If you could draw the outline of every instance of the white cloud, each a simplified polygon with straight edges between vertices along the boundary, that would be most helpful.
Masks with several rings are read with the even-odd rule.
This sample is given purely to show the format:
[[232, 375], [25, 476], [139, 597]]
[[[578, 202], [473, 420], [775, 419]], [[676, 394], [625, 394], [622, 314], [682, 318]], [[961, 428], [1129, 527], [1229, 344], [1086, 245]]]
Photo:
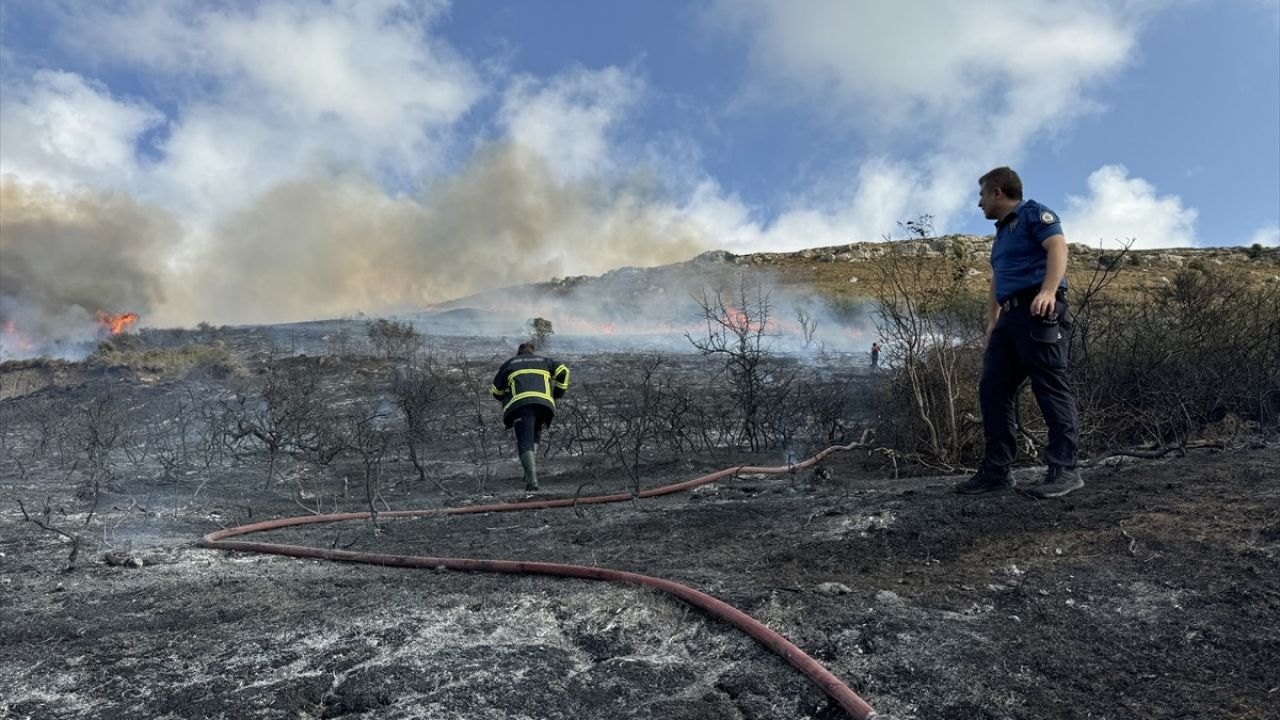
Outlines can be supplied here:
[[512, 141], [544, 157], [561, 179], [576, 179], [609, 171], [618, 147], [611, 147], [608, 134], [641, 95], [644, 83], [622, 70], [611, 67], [596, 71], [578, 68], [543, 83], [532, 77], [517, 78], [506, 92], [498, 118]]
[[[736, 252], [783, 251], [862, 240], [874, 240], [895, 229], [897, 221], [926, 204], [937, 189], [919, 181], [923, 168], [883, 157], [865, 161], [832, 197], [820, 200], [811, 195], [798, 197], [775, 218], [757, 218], [749, 207], [687, 161], [687, 148], [642, 151], [639, 159], [627, 157], [632, 149], [616, 136], [629, 110], [643, 100], [644, 81], [621, 69], [612, 67], [597, 71], [578, 68], [545, 81], [529, 77], [517, 78], [505, 94], [497, 119], [508, 140], [542, 160], [556, 182], [593, 196], [592, 204], [618, 207], [646, 181], [646, 166], [660, 174], [656, 189], [666, 200], [645, 202], [641, 211], [655, 224], [683, 228], [714, 246]], [[592, 242], [588, 232], [578, 242]]]
[[[993, 166], [1018, 163], [1030, 142], [1040, 137], [1062, 131], [1082, 115], [1100, 110], [1086, 90], [1125, 67], [1144, 19], [1159, 3], [1101, 3], [1090, 0], [1027, 0], [1011, 13], [1009, 4], [998, 0], [909, 0], [892, 4], [829, 0], [795, 3], [784, 0], [719, 0], [708, 15], [711, 22], [746, 37], [755, 73], [746, 92], [746, 104], [801, 104], [825, 115], [834, 123], [851, 126], [913, 170], [913, 197], [902, 206], [909, 214], [932, 213], [941, 231], [960, 210], [968, 211], [975, 178]], [[884, 197], [858, 197], [852, 202], [865, 208], [857, 217], [874, 217], [870, 206]], [[864, 182], [868, 191], [881, 192], [884, 182]], [[884, 170], [872, 168], [858, 175], [882, 175]], [[886, 231], [877, 222], [871, 237]]]
[[276, 0], [228, 8], [195, 2], [135, 3], [122, 9], [88, 9], [70, 21], [84, 50], [108, 61], [123, 62], [188, 80], [200, 79], [209, 84], [210, 94], [307, 123], [330, 119], [359, 132], [377, 134], [368, 140], [395, 145], [416, 140], [426, 127], [451, 123], [470, 107], [479, 90], [473, 71], [445, 44], [426, 32], [444, 4], [389, 0], [314, 2]]
[[[126, 187], [141, 199], [168, 206], [195, 226], [206, 226], [283, 181], [354, 170], [379, 176], [389, 186], [413, 187], [440, 169], [457, 123], [487, 90], [476, 71], [430, 30], [446, 8], [444, 2], [267, 0], [261, 3], [222, 5], [179, 1], [65, 6], [63, 36], [88, 57], [140, 71], [176, 105], [148, 177]], [[774, 248], [878, 238], [902, 219], [930, 211], [940, 230], [971, 200], [973, 177], [995, 164], [1016, 162], [1031, 135], [1057, 127], [1091, 107], [1082, 88], [1123, 65], [1133, 41], [1135, 16], [1079, 1], [1034, 0], [1030, 10], [1011, 16], [994, 0], [899, 3], [891, 6], [830, 0], [799, 5], [772, 0], [718, 3], [710, 15], [747, 33], [763, 99], [774, 105], [808, 101], [883, 139], [878, 154], [822, 185], [852, 188], [850, 193], [798, 196], [779, 217], [751, 219], [751, 208], [736, 208], [750, 226], [723, 229], [724, 237]], [[644, 81], [628, 70], [612, 68], [571, 70], [549, 79], [515, 77], [502, 96], [495, 120], [508, 139], [542, 156], [560, 182], [633, 176], [655, 159], [620, 138], [630, 112], [644, 100]], [[665, 192], [688, 193], [670, 204], [694, 211], [742, 204], [732, 196], [711, 201], [696, 149], [658, 159]], [[718, 226], [726, 215], [718, 211], [706, 220]]]
[[162, 114], [143, 101], [117, 98], [103, 85], [73, 73], [51, 70], [39, 70], [26, 79], [6, 79], [0, 88], [4, 101], [0, 106], [0, 173], [21, 177], [26, 181], [63, 189], [86, 186], [114, 186], [128, 183], [141, 173], [134, 149], [138, 136], [164, 121]]
[[259, 5], [253, 14], [230, 16], [214, 14], [206, 18], [207, 44], [213, 55], [220, 59], [225, 75], [249, 80], [256, 97], [259, 90], [285, 115], [295, 115], [303, 122], [314, 122], [333, 117], [352, 130], [394, 149], [408, 149], [418, 140], [425, 127], [451, 124], [469, 107], [476, 94], [466, 66], [424, 39], [422, 17], [400, 15], [411, 7], [405, 3], [346, 2], [325, 6], [309, 3], [279, 3]]
[[142, 73], [177, 104], [169, 135], [160, 143], [156, 179], [142, 194], [164, 194], [159, 200], [206, 219], [238, 206], [277, 182], [309, 174], [317, 168], [359, 166], [398, 182], [439, 168], [452, 127], [485, 91], [475, 71], [429, 29], [443, 7], [440, 3], [273, 0], [261, 3], [225, 6], [191, 2], [137, 3], [109, 7], [73, 6], [64, 20], [70, 43], [90, 57]]
[[914, 218], [921, 213], [933, 188], [921, 182], [920, 167], [882, 157], [869, 160], [861, 165], [856, 176], [849, 179], [846, 193], [829, 201], [822, 207], [800, 198], [770, 221], [754, 217], [750, 209], [736, 196], [726, 195], [720, 186], [709, 178], [698, 185], [687, 202], [679, 208], [718, 247], [740, 253], [764, 251], [791, 251], [810, 247], [879, 240], [886, 234], [896, 234], [898, 221]]
[[202, 104], [189, 108], [163, 144], [164, 160], [156, 165], [147, 185], [137, 192], [179, 210], [184, 217], [198, 225], [206, 225], [220, 215], [241, 205], [269, 186], [299, 172], [298, 157], [303, 151], [298, 145], [280, 137], [280, 130], [225, 108]]
[[1067, 210], [1063, 214], [1065, 231], [1069, 241], [1096, 246], [1101, 241], [1105, 246], [1115, 241], [1134, 240], [1133, 248], [1142, 249], [1193, 246], [1196, 242], [1196, 209], [1184, 207], [1181, 198], [1175, 195], [1157, 196], [1155, 187], [1142, 178], [1130, 178], [1127, 169], [1120, 165], [1105, 165], [1094, 172], [1088, 177], [1089, 197], [1067, 196]]
[[1280, 224], [1272, 224], [1257, 229], [1252, 235], [1248, 242], [1249, 245], [1257, 244], [1272, 247], [1280, 247]]
[[[549, 78], [482, 76], [432, 30], [445, 4], [388, 0], [266, 0], [257, 3], [135, 2], [66, 5], [53, 32], [107, 77], [134, 76], [170, 115], [77, 75], [44, 70], [6, 92], [0, 165], [27, 180], [53, 178], [94, 187], [119, 187], [149, 208], [157, 204], [182, 221], [156, 226], [188, 243], [167, 250], [168, 292], [152, 309], [167, 322], [294, 319], [403, 308], [504, 283], [680, 259], [712, 246], [736, 251], [783, 250], [877, 239], [924, 211], [935, 214], [939, 231], [962, 208], [971, 214], [975, 177], [993, 165], [1016, 162], [1029, 141], [1093, 109], [1084, 89], [1125, 65], [1136, 30], [1134, 17], [1076, 0], [1035, 0], [1015, 17], [990, 0], [920, 4], [724, 2], [712, 13], [747, 32], [760, 83], [752, 88], [768, 105], [811, 104], [871, 135], [872, 154], [792, 200], [774, 218], [759, 212], [702, 170], [702, 150], [691, 137], [633, 139], [631, 114], [646, 101], [647, 83], [635, 70], [575, 68]], [[1125, 194], [1154, 215], [1168, 204], [1143, 181], [1104, 168], [1089, 179], [1092, 193], [1069, 235], [1079, 241], [1089, 222], [1121, 236], [1107, 208]], [[491, 86], [503, 87], [494, 116], [478, 120], [501, 135], [492, 144], [453, 136]], [[1177, 220], [1168, 228], [1192, 238], [1195, 213], [1172, 199]], [[150, 146], [159, 156], [139, 161], [137, 139], [158, 126]], [[448, 174], [442, 157], [471, 151], [468, 165]], [[493, 260], [518, 254], [527, 261], [495, 269]]]
[[715, 16], [747, 33], [762, 88], [770, 89], [770, 101], [805, 100], [835, 109], [843, 120], [890, 135], [930, 126], [958, 127], [961, 132], [978, 131], [982, 136], [952, 137], [952, 141], [976, 145], [993, 136], [1018, 144], [1033, 133], [1090, 107], [1080, 92], [1086, 83], [1123, 65], [1134, 44], [1134, 21], [1113, 7], [1088, 0], [1027, 0], [1015, 14], [999, 0], [942, 0], [889, 3], [855, 3], [827, 0], [798, 4], [781, 0], [726, 0], [715, 6]]

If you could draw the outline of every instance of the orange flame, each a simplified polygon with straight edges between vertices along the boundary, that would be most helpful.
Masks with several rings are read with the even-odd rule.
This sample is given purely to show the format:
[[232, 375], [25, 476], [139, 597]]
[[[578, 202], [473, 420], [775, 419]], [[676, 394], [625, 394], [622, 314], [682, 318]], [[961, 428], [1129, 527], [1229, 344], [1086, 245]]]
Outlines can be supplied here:
[[725, 306], [723, 310], [723, 316], [722, 323], [730, 330], [736, 333], [753, 334], [758, 332], [775, 333], [779, 331], [781, 327], [775, 318], [768, 318], [762, 323], [758, 317], [749, 314], [740, 308]]
[[97, 321], [99, 330], [104, 333], [110, 335], [117, 335], [122, 333], [128, 331], [139, 318], [137, 314], [133, 312], [127, 312], [119, 314], [111, 314], [99, 309], [97, 312]]
[[725, 319], [730, 325], [735, 330], [749, 331], [754, 329], [754, 324], [747, 314], [738, 308], [725, 307]]
[[16, 324], [11, 320], [6, 320], [0, 326], [0, 338], [3, 338], [4, 344], [10, 344], [17, 347], [19, 351], [25, 353], [34, 350], [35, 344], [21, 332], [17, 328]]

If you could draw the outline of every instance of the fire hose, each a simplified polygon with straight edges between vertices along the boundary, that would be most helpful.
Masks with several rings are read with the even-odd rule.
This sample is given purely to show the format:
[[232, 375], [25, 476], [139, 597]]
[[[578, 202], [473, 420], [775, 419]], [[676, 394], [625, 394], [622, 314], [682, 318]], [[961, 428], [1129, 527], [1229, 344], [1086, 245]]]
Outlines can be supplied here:
[[[547, 575], [638, 584], [661, 590], [735, 626], [784, 659], [818, 686], [855, 720], [873, 720], [878, 717], [872, 707], [824, 667], [778, 633], [733, 606], [685, 585], [660, 578], [599, 567], [540, 562], [377, 554], [294, 545], [227, 539], [266, 531], [310, 524], [370, 519], [371, 512], [350, 512], [282, 518], [215, 531], [202, 537], [198, 545], [208, 548], [388, 566], [471, 571]], [[777, 467], [736, 466], [682, 482], [631, 493], [431, 509], [377, 512], [378, 517], [411, 517], [520, 511], [619, 502], [671, 494], [743, 474], [773, 474], [790, 473], [813, 465], [832, 452], [851, 450], [863, 444], [855, 442], [842, 446], [832, 446], [801, 462]]]

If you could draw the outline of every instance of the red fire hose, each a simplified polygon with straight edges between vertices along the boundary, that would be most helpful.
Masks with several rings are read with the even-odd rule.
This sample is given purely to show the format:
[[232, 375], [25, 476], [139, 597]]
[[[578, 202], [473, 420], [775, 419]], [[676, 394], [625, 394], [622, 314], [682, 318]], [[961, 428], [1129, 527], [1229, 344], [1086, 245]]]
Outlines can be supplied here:
[[[779, 634], [741, 611], [713, 597], [684, 585], [660, 578], [597, 567], [537, 562], [375, 554], [292, 545], [225, 539], [264, 531], [308, 524], [367, 519], [372, 515], [368, 511], [282, 518], [208, 533], [198, 544], [210, 548], [399, 567], [444, 568], [456, 570], [549, 575], [597, 580], [628, 582], [652, 587], [677, 597], [737, 627], [783, 658], [814, 682], [856, 720], [873, 720], [878, 716], [870, 706], [829, 671]], [[437, 509], [379, 512], [378, 517], [415, 517], [435, 515], [518, 511], [625, 501], [634, 497], [630, 492], [609, 495]], [[741, 474], [774, 474], [787, 473], [813, 465], [831, 452], [854, 449], [863, 443], [855, 442], [848, 445], [831, 447], [800, 463], [776, 467], [737, 466], [687, 481], [641, 491], [638, 497], [653, 497], [678, 492]]]

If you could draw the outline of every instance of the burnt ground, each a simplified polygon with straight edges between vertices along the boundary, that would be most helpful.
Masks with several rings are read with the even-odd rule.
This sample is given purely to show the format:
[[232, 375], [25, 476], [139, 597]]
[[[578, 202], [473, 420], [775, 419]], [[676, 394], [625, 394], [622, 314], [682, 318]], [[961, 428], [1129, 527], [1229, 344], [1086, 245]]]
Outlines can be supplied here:
[[[1085, 471], [1086, 489], [1061, 500], [1039, 501], [1014, 493], [977, 498], [953, 495], [948, 477], [891, 479], [876, 458], [862, 451], [832, 455], [816, 472], [735, 478], [680, 495], [580, 509], [442, 517], [321, 525], [262, 534], [260, 539], [389, 553], [539, 560], [605, 566], [677, 580], [729, 602], [783, 634], [830, 669], [886, 716], [894, 718], [1276, 718], [1280, 707], [1280, 446], [1234, 452], [1192, 451], [1185, 457], [1097, 464]], [[72, 532], [81, 527], [85, 511], [66, 490], [73, 473], [31, 461], [23, 473], [6, 464], [0, 508], [0, 718], [61, 718], [641, 718], [687, 720], [843, 717], [814, 685], [743, 634], [653, 590], [577, 580], [383, 568], [206, 550], [194, 546], [200, 535], [222, 527], [304, 512], [282, 481], [266, 488], [260, 463], [242, 462], [160, 481], [150, 472], [118, 472], [82, 538], [78, 568], [64, 572], [69, 543], [23, 518], [13, 499], [23, 497], [29, 510], [52, 495], [47, 524]], [[610, 458], [558, 455], [544, 462], [542, 498], [624, 490], [631, 480]], [[483, 486], [458, 481], [451, 496], [414, 483], [384, 496], [397, 509], [522, 499], [514, 459], [505, 459], [497, 479]], [[678, 457], [643, 466], [642, 482], [653, 487], [743, 462], [778, 464], [774, 456]], [[136, 405], [189, 390], [190, 386], [108, 378]], [[71, 403], [88, 385], [45, 389], [30, 398]], [[355, 492], [332, 500], [339, 509], [361, 509]]]

